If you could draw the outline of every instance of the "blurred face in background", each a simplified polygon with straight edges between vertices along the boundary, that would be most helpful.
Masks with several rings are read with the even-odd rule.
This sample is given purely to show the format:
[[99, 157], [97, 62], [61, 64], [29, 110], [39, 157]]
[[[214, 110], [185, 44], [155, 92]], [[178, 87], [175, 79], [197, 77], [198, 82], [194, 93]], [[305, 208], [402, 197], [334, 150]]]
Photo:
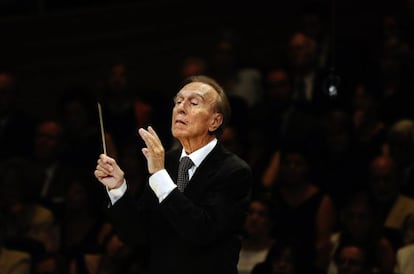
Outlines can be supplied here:
[[250, 204], [247, 217], [246, 218], [244, 227], [246, 232], [250, 237], [257, 238], [263, 237], [269, 235], [271, 226], [270, 221], [269, 210], [267, 206], [263, 203], [259, 201], [252, 201]]
[[63, 133], [61, 125], [59, 123], [52, 121], [47, 121], [42, 123], [37, 127], [36, 131], [34, 149], [35, 155], [38, 160], [46, 162], [56, 160], [62, 148], [62, 143]]
[[280, 254], [273, 259], [272, 264], [272, 274], [292, 274], [296, 273], [296, 268], [294, 262], [294, 255], [292, 249], [287, 247], [288, 248], [283, 249]]
[[355, 246], [347, 246], [341, 250], [336, 262], [338, 270], [338, 274], [362, 274], [367, 273], [366, 269], [365, 260], [365, 256], [362, 250]]
[[395, 197], [398, 192], [398, 187], [399, 183], [396, 176], [395, 166], [393, 160], [386, 156], [381, 156], [374, 159], [371, 165], [370, 174], [370, 183], [371, 189], [376, 199], [379, 201], [385, 202]]
[[280, 173], [282, 183], [283, 181], [283, 186], [288, 187], [300, 186], [306, 183], [308, 170], [308, 164], [305, 158], [301, 153], [297, 152], [289, 152], [282, 156]]
[[365, 241], [367, 237], [369, 237], [374, 225], [373, 213], [370, 207], [367, 202], [361, 201], [354, 201], [345, 211], [345, 225], [347, 230], [356, 241], [361, 242]]
[[316, 41], [310, 37], [303, 33], [299, 32], [293, 35], [290, 40], [289, 45], [289, 54], [290, 62], [293, 68], [300, 72], [305, 72], [313, 66], [315, 62], [316, 54]]
[[121, 92], [127, 85], [127, 69], [125, 65], [123, 64], [115, 64], [112, 68], [111, 74], [110, 77], [110, 85], [113, 91], [117, 92]]
[[275, 69], [271, 71], [270, 71], [267, 76], [267, 83], [268, 89], [267, 91], [271, 100], [282, 103], [286, 102], [290, 100], [292, 95], [292, 91], [289, 77], [287, 73], [287, 72], [282, 69]]

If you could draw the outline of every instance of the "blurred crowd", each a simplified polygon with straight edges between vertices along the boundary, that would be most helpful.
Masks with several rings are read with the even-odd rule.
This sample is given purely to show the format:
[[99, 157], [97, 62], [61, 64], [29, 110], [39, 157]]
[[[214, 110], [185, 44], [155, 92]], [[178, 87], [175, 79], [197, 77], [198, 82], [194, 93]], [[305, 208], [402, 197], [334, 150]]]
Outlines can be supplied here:
[[[354, 73], [358, 68], [339, 69], [334, 67], [332, 45], [328, 32], [322, 28], [318, 14], [308, 13], [304, 18], [302, 27], [289, 34], [277, 59], [260, 64], [245, 62], [237, 32], [224, 31], [208, 54], [185, 56], [176, 72], [177, 86], [187, 76], [201, 74], [212, 76], [225, 88], [232, 106], [232, 117], [221, 139], [225, 146], [250, 164], [255, 179], [252, 197], [245, 221], [239, 265], [239, 274], [323, 274], [406, 274], [414, 272], [414, 87], [411, 80], [414, 70], [414, 50], [409, 31], [399, 27], [399, 16], [384, 16], [382, 38], [368, 64], [360, 64], [369, 68], [365, 74]], [[141, 91], [124, 61], [112, 64], [111, 71], [96, 82], [67, 87], [57, 102], [57, 113], [40, 119], [16, 107], [18, 76], [13, 70], [0, 69], [0, 273], [29, 274], [130, 274], [147, 273], [147, 250], [145, 246], [132, 246], [119, 237], [109, 218], [105, 214], [106, 192], [93, 176], [97, 158], [103, 152], [97, 102], [102, 104], [107, 154], [118, 160], [125, 172], [130, 192], [138, 197], [147, 179], [146, 164], [140, 150], [143, 145], [137, 135], [137, 129], [151, 125], [156, 129], [166, 149], [178, 144], [170, 136], [170, 114], [173, 99], [156, 90]]]

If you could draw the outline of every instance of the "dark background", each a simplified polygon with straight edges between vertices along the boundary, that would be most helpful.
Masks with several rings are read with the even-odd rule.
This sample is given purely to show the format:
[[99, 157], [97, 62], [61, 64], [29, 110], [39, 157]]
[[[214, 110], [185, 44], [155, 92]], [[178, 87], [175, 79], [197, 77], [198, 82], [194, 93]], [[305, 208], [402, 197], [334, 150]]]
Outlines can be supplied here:
[[[396, 15], [404, 19], [405, 1], [347, 1], [343, 0], [327, 1], [323, 0], [305, 1], [294, 0], [286, 1], [188, 1], [142, 0], [104, 1], [0, 0], [0, 65], [13, 69], [16, 73], [20, 92], [19, 105], [34, 115], [44, 116], [54, 112], [55, 100], [66, 86], [80, 82], [92, 83], [105, 77], [111, 64], [121, 59], [129, 65], [129, 74], [140, 88], [170, 92], [176, 83], [178, 66], [184, 57], [192, 54], [207, 55], [220, 31], [226, 28], [234, 29], [239, 36], [243, 62], [259, 67], [270, 63], [280, 55], [290, 33], [300, 25], [303, 13], [312, 10], [318, 12], [324, 23], [324, 29], [333, 38], [335, 67], [344, 79], [352, 75], [368, 75], [370, 60], [374, 58], [381, 40], [383, 19], [385, 15]], [[402, 20], [403, 28], [410, 29], [409, 24]]]

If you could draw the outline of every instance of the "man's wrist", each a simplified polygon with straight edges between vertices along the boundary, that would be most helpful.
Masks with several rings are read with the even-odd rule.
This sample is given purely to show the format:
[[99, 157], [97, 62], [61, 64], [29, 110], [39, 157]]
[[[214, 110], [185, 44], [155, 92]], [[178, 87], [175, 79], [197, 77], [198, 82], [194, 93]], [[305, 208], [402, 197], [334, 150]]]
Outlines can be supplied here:
[[112, 205], [117, 201], [123, 196], [127, 189], [127, 186], [125, 178], [119, 187], [115, 188], [110, 189], [108, 186], [106, 189]]
[[162, 169], [155, 173], [150, 176], [149, 180], [149, 184], [151, 188], [154, 192], [157, 197], [158, 197], [160, 203], [161, 201], [165, 199], [172, 190], [176, 188], [176, 185], [172, 180], [168, 173], [165, 169]]

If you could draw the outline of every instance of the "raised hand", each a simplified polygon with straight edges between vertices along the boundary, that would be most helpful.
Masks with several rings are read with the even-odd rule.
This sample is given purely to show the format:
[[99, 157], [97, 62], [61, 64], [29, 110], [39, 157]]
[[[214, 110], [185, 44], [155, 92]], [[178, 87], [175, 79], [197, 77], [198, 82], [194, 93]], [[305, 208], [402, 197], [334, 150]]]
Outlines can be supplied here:
[[147, 147], [141, 149], [147, 160], [147, 164], [149, 173], [152, 174], [160, 170], [164, 169], [164, 161], [165, 151], [163, 146], [159, 138], [153, 128], [149, 126], [147, 131], [141, 127], [138, 131], [139, 134], [144, 141]]

